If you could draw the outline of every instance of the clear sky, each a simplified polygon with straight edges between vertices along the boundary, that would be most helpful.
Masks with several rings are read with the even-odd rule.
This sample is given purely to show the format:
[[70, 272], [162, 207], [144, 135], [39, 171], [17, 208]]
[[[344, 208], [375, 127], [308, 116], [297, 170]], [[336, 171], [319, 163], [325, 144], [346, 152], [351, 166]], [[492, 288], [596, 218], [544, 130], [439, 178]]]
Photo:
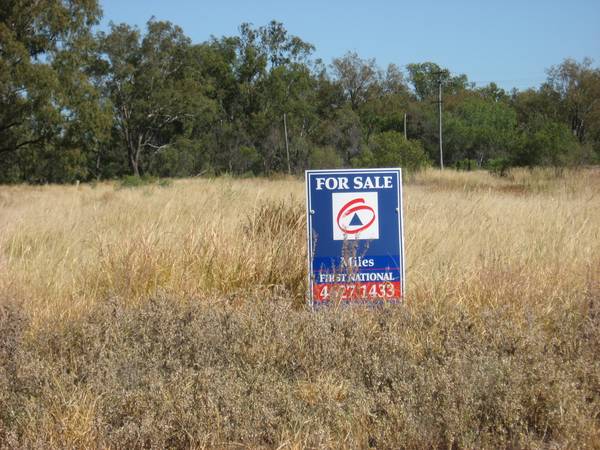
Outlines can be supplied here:
[[393, 62], [399, 66], [415, 62], [433, 61], [455, 73], [464, 73], [480, 86], [494, 80], [505, 89], [538, 86], [546, 78], [545, 70], [567, 58], [581, 60], [586, 56], [592, 58], [596, 67], [600, 66], [600, 0], [517, 0], [491, 1], [453, 0], [370, 1], [340, 0], [304, 0], [295, 2], [279, 0], [230, 1], [226, 0], [100, 0], [104, 13], [101, 28], [107, 28], [109, 21], [124, 22], [142, 27], [151, 16], [176, 23], [197, 44], [213, 36], [236, 35], [241, 22], [249, 22], [257, 26], [266, 24], [273, 19], [283, 22], [289, 32], [316, 46], [315, 56], [327, 63], [350, 50], [355, 51], [363, 58], [375, 58], [382, 68]]

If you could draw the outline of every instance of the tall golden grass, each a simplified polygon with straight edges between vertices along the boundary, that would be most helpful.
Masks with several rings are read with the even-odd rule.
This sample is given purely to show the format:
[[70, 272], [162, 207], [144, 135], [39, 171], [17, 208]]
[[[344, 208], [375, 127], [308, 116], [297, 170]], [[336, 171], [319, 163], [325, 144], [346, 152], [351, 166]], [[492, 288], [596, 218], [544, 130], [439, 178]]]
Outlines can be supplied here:
[[404, 190], [407, 294], [405, 306], [381, 311], [331, 311], [316, 315], [305, 310], [306, 261], [303, 182], [297, 179], [194, 179], [127, 190], [112, 183], [74, 186], [0, 186], [0, 353], [0, 440], [6, 446], [96, 447], [100, 446], [243, 447], [495, 447], [596, 446], [600, 438], [600, 172], [592, 169], [557, 174], [551, 171], [514, 171], [506, 179], [479, 172], [428, 171], [409, 178]]

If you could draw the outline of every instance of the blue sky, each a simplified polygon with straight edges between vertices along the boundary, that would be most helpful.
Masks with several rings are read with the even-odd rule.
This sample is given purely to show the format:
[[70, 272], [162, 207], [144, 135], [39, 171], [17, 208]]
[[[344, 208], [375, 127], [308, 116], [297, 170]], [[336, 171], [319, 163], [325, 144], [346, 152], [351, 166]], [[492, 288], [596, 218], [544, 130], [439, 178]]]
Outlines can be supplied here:
[[593, 59], [596, 67], [600, 66], [600, 0], [533, 0], [477, 1], [463, 0], [447, 1], [421, 0], [403, 1], [305, 0], [297, 2], [281, 1], [254, 1], [128, 0], [100, 0], [104, 13], [101, 28], [107, 28], [109, 21], [133, 24], [142, 28], [151, 16], [178, 24], [195, 43], [203, 42], [212, 36], [236, 35], [241, 22], [250, 22], [257, 26], [264, 25], [273, 19], [283, 22], [288, 31], [315, 45], [315, 55], [327, 63], [348, 51], [356, 51], [363, 58], [374, 57], [382, 68], [393, 62], [400, 66], [414, 62], [434, 61], [456, 73], [464, 73], [480, 86], [494, 80], [504, 88], [538, 86], [546, 77], [545, 70], [567, 58], [581, 60], [587, 56]]

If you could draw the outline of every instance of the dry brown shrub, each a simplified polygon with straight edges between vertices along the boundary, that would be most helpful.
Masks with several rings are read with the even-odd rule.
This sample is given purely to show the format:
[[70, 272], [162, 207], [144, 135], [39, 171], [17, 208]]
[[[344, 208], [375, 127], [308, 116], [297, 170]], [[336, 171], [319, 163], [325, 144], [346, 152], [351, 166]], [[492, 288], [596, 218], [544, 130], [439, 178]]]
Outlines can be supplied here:
[[243, 230], [250, 236], [254, 238], [259, 237], [265, 239], [278, 239], [285, 238], [287, 235], [306, 232], [306, 213], [305, 206], [292, 200], [275, 202], [271, 201], [264, 201], [254, 207], [250, 213], [246, 214], [246, 223]]
[[[220, 447], [233, 443], [246, 447], [277, 447], [281, 445], [318, 448], [417, 448], [544, 447], [548, 445], [575, 447], [594, 444], [599, 437], [600, 323], [595, 298], [592, 309], [584, 304], [558, 307], [548, 316], [526, 306], [517, 314], [502, 307], [486, 308], [474, 317], [466, 307], [447, 305], [442, 314], [433, 302], [369, 310], [346, 309], [316, 312], [294, 310], [284, 303], [255, 299], [236, 306], [224, 301], [183, 302], [167, 298], [154, 298], [134, 308], [115, 300], [103, 303], [63, 328], [49, 324], [28, 339], [15, 341], [10, 358], [3, 357], [0, 370], [13, 371], [10, 385], [3, 385], [3, 409], [2, 424], [19, 446], [46, 445], [65, 447], [165, 448]], [[0, 326], [4, 330], [12, 320], [4, 313]]]
[[405, 187], [407, 297], [405, 306], [368, 310], [340, 308], [313, 312], [306, 309], [306, 248], [303, 183], [298, 180], [234, 180], [230, 178], [176, 181], [168, 190], [115, 190], [111, 184], [89, 186], [0, 187], [0, 447], [11, 448], [369, 448], [595, 448], [600, 440], [600, 180], [594, 171], [569, 172], [558, 178], [547, 172], [516, 171], [503, 180], [484, 173], [424, 172]]

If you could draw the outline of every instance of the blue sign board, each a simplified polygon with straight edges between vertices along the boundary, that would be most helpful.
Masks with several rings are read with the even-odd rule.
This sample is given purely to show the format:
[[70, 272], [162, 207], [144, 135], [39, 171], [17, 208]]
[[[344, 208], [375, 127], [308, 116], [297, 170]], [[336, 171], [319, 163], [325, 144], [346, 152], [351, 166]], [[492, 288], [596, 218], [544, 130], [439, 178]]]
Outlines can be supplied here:
[[309, 276], [309, 294], [313, 307], [334, 302], [355, 303], [401, 302], [404, 294], [404, 258], [401, 168], [391, 169], [318, 170], [306, 170]]

